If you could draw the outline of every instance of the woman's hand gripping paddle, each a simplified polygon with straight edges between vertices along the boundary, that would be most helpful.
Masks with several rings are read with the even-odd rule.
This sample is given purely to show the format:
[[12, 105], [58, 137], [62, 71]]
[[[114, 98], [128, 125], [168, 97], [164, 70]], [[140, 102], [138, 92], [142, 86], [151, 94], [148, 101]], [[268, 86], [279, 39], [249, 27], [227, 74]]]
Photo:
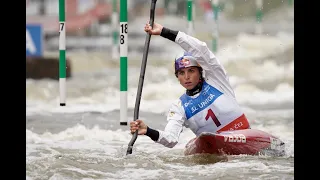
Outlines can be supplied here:
[[[134, 121], [138, 119], [139, 115], [139, 109], [142, 91], [144, 79], [145, 72], [147, 61], [149, 47], [151, 36], [151, 34], [147, 33], [145, 42], [143, 55], [140, 73], [140, 75], [137, 93], [135, 106], [134, 113]], [[153, 27], [155, 13], [155, 9], [157, 0], [152, 0], [150, 11], [150, 19], [149, 24]], [[134, 144], [136, 140], [138, 135], [138, 131], [136, 131], [133, 135], [131, 140], [128, 145], [127, 153], [125, 154], [132, 154], [132, 149]]]

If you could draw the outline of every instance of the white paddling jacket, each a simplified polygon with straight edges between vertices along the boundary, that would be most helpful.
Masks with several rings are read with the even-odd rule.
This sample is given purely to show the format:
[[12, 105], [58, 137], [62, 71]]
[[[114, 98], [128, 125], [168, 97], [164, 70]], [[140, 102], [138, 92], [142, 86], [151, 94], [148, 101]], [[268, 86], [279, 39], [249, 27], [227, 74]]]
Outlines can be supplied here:
[[174, 147], [177, 143], [184, 126], [191, 129], [195, 134], [197, 136], [203, 132], [211, 132], [213, 133], [228, 130], [245, 129], [249, 128], [249, 123], [243, 112], [236, 101], [234, 92], [230, 84], [228, 77], [224, 68], [214, 54], [210, 51], [205, 42], [199, 40], [180, 31], [179, 31], [174, 41], [183, 48], [187, 52], [191, 53], [203, 69], [205, 73], [205, 80], [201, 92], [193, 96], [189, 96], [184, 94], [175, 102], [171, 106], [168, 113], [167, 118], [168, 123], [163, 131], [159, 130], [159, 137], [156, 142], [170, 148]]

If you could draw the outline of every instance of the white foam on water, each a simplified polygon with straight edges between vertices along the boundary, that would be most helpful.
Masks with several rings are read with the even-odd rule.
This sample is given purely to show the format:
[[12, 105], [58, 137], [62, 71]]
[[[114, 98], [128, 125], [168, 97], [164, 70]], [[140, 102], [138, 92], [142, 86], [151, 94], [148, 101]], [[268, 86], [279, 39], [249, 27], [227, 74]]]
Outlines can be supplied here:
[[55, 173], [48, 179], [51, 180], [64, 180], [62, 179], [67, 180], [71, 180], [72, 178], [64, 176], [59, 173]]
[[[103, 92], [96, 93], [90, 97], [81, 97], [67, 100], [67, 105], [63, 107], [59, 106], [59, 98], [44, 104], [45, 103], [38, 103], [30, 101], [27, 101], [27, 115], [30, 115], [34, 113], [44, 112], [59, 113], [71, 113], [91, 111], [98, 112], [107, 112], [122, 108], [121, 107], [120, 100], [120, 92], [116, 89], [114, 89], [114, 96], [105, 96]], [[168, 82], [163, 82], [162, 85], [151, 84], [145, 85], [140, 102], [140, 110], [157, 113], [166, 113], [171, 105], [184, 91], [178, 83], [169, 85], [171, 81]], [[286, 83], [279, 84], [274, 91], [268, 91], [262, 90], [251, 84], [245, 84], [237, 85], [234, 89], [237, 99], [240, 103], [261, 104], [286, 102], [293, 103], [294, 99], [294, 88], [290, 85]], [[133, 109], [135, 106], [136, 97], [128, 95], [128, 102], [127, 107]], [[128, 92], [128, 94], [136, 94], [136, 90], [131, 88]]]
[[107, 154], [117, 154], [119, 146], [127, 144], [131, 138], [131, 134], [127, 131], [118, 130], [114, 131], [101, 129], [97, 126], [90, 129], [82, 125], [77, 125], [60, 132], [55, 134], [48, 132], [42, 134], [38, 134], [33, 132], [29, 130], [26, 130], [27, 155], [37, 151], [37, 148], [41, 147], [54, 148], [72, 149], [93, 150], [101, 151]]
[[259, 89], [255, 86], [250, 84], [243, 84], [236, 87], [234, 91], [235, 91], [237, 98], [238, 102], [246, 104], [246, 103], [253, 104], [258, 104], [279, 103], [294, 103], [294, 88], [288, 84], [286, 83], [282, 83], [284, 84], [279, 84], [274, 91], [268, 91]]
[[105, 130], [98, 127], [100, 126], [95, 126], [92, 128], [87, 128], [83, 125], [79, 124], [75, 126], [55, 134], [50, 132], [46, 132], [42, 134], [33, 133], [32, 131], [28, 130], [26, 130], [27, 135], [26, 142], [41, 143], [48, 143], [56, 141], [66, 141], [71, 140], [69, 141], [75, 140], [73, 141], [85, 140], [94, 141], [98, 140], [113, 141], [119, 142], [120, 141], [126, 141], [132, 137], [130, 136], [129, 131], [125, 132], [120, 129], [119, 129], [115, 131], [109, 130]]
[[235, 41], [227, 43], [224, 47], [221, 47], [221, 51], [215, 54], [223, 64], [229, 61], [241, 61], [251, 59], [259, 59], [266, 58], [270, 56], [282, 53], [286, 50], [294, 46], [294, 35], [289, 33], [279, 32], [276, 36], [262, 35], [252, 35], [244, 33], [240, 33], [235, 40]]
[[[65, 149], [72, 149], [95, 150], [100, 150], [107, 154], [111, 155], [116, 153], [119, 149], [116, 147], [123, 146], [127, 146], [128, 142], [131, 140], [132, 136], [129, 131], [129, 126], [127, 130], [123, 130], [119, 129], [114, 131], [102, 129], [97, 126], [92, 128], [88, 128], [82, 125], [77, 125], [72, 127], [58, 133], [53, 133], [47, 132], [40, 134], [35, 133], [30, 130], [26, 130], [27, 155], [37, 151], [37, 148], [45, 145], [45, 147], [57, 147]], [[149, 137], [145, 136], [139, 136], [135, 144], [137, 147], [137, 149], [142, 148], [141, 151], [146, 152], [156, 152], [162, 147], [164, 151], [166, 148], [160, 144], [152, 142]], [[189, 140], [195, 136], [189, 129], [185, 129], [181, 135], [179, 143], [173, 149], [183, 149], [185, 145]], [[145, 149], [144, 143], [153, 148]]]
[[266, 60], [261, 63], [255, 63], [251, 61], [244, 61], [243, 64], [239, 65], [239, 70], [241, 66], [242, 67], [245, 74], [245, 78], [247, 81], [251, 80], [259, 82], [264, 82], [280, 80], [287, 78], [288, 79], [293, 79], [293, 69], [289, 69], [292, 65], [293, 67], [293, 62], [292, 62], [288, 65], [277, 65], [275, 61], [271, 59], [267, 60]]
[[32, 180], [34, 179], [28, 176], [26, 176], [26, 180]]
[[[57, 133], [53, 133], [47, 132], [40, 134], [35, 133], [29, 130], [26, 130], [27, 164], [31, 164], [36, 161], [45, 160], [48, 165], [58, 156], [62, 155], [58, 149], [89, 151], [91, 153], [84, 155], [88, 158], [104, 159], [106, 157], [116, 157], [120, 154], [124, 155], [128, 143], [131, 139], [131, 134], [129, 134], [129, 130], [125, 131], [119, 129], [114, 131], [102, 129], [97, 126], [91, 128], [87, 128], [82, 125], [77, 125]], [[107, 177], [111, 179], [115, 178], [126, 179], [137, 179], [141, 178], [156, 179], [162, 176], [165, 168], [165, 174], [170, 177], [178, 172], [184, 174], [190, 173], [190, 167], [185, 166], [184, 164], [166, 163], [156, 159], [151, 161], [161, 164], [161, 168], [157, 168], [157, 170], [149, 169], [145, 169], [147, 165], [139, 165], [136, 163], [128, 160], [123, 163], [121, 170], [109, 171], [108, 172], [89, 169], [84, 169], [80, 167], [65, 167], [60, 170], [65, 170], [69, 172], [73, 172], [87, 176], [93, 176]], [[226, 163], [218, 163], [211, 165], [198, 165], [192, 166], [193, 172], [199, 172], [199, 175], [219, 177], [226, 175], [231, 168], [242, 167], [241, 169], [249, 169], [252, 171], [262, 171], [266, 173], [270, 172], [274, 169], [278, 171], [285, 171], [289, 172], [293, 171], [289, 167], [285, 167], [273, 165], [266, 166], [264, 163], [256, 161], [249, 162], [233, 161]], [[180, 136], [178, 144], [172, 148], [167, 148], [160, 144], [153, 142], [148, 136], [139, 136], [134, 146], [134, 151], [136, 155], [142, 153], [151, 155], [170, 154], [178, 150], [181, 156], [186, 143], [196, 136], [188, 129], [184, 129]], [[255, 128], [269, 132], [275, 135], [279, 135], [286, 140], [292, 140], [293, 135], [288, 133], [287, 127], [277, 125], [268, 127], [256, 125]], [[286, 148], [288, 156], [294, 157], [293, 142]], [[55, 172], [51, 179], [57, 179], [64, 178], [65, 175], [59, 174], [59, 172]], [[41, 153], [37, 156], [31, 155], [37, 152]]]
[[159, 179], [162, 177], [164, 170], [160, 169], [154, 170], [147, 170], [146, 172], [145, 168], [125, 168], [116, 172], [117, 177], [121, 179], [134, 179], [138, 180], [143, 179]]

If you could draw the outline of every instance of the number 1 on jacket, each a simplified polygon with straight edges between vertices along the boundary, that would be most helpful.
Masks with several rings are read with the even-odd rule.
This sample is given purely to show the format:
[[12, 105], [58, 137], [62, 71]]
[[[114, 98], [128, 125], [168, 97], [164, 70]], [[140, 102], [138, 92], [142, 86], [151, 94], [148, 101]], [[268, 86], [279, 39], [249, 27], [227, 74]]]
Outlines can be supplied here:
[[221, 124], [211, 109], [209, 109], [207, 114], [205, 118], [207, 121], [211, 116], [211, 118], [217, 127], [219, 127]]

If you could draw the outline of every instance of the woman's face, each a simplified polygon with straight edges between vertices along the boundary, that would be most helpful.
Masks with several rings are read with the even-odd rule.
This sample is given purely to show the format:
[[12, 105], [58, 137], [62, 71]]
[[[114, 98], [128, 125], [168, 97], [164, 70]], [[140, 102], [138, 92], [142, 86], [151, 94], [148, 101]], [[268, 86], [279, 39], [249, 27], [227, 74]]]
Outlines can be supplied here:
[[199, 82], [201, 75], [198, 68], [194, 66], [193, 67], [189, 67], [181, 69], [177, 72], [177, 77], [181, 85], [188, 90], [190, 90], [194, 88]]

